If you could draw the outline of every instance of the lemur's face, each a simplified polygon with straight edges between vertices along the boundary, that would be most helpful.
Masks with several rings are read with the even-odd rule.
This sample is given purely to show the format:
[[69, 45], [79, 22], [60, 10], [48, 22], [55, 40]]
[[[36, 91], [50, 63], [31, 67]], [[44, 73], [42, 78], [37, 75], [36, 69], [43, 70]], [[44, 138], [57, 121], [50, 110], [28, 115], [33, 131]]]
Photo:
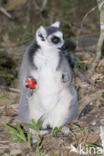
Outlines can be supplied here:
[[61, 49], [61, 48], [64, 44], [63, 33], [59, 30], [59, 26], [60, 24], [61, 23], [57, 22], [53, 24], [49, 27], [45, 27], [45, 28], [42, 26], [37, 30], [36, 35], [36, 40], [38, 45], [42, 48], [42, 47], [45, 48], [52, 48]]

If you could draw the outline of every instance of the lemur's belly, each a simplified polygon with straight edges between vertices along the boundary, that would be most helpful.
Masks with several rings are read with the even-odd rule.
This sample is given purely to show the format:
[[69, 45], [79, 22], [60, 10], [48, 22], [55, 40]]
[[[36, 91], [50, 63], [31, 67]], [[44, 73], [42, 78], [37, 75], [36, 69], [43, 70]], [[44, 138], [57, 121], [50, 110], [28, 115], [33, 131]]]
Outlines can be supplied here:
[[35, 79], [36, 77], [38, 88], [36, 92], [39, 102], [39, 104], [45, 106], [49, 109], [49, 107], [56, 105], [59, 99], [60, 90], [62, 89], [61, 77], [62, 73], [61, 73], [57, 70], [56, 69], [59, 64], [60, 58], [57, 52], [53, 51], [50, 53], [47, 52], [43, 55], [41, 52], [37, 53], [35, 57], [34, 58], [34, 62], [36, 65], [38, 69], [35, 74], [34, 70], [32, 74]]
[[56, 91], [57, 92], [61, 86], [62, 85], [59, 85], [61, 81], [61, 73], [58, 72], [58, 71], [50, 69], [51, 68], [47, 67], [43, 69], [42, 69], [40, 73], [38, 81], [39, 85], [39, 89], [44, 92], [42, 93], [45, 94], [54, 93]]
[[54, 69], [50, 69], [52, 68], [45, 66], [47, 67], [45, 67], [40, 71], [38, 79], [38, 89], [37, 91], [40, 98], [41, 103], [45, 106], [51, 107], [57, 103], [59, 99], [60, 90], [62, 89], [61, 78], [61, 73], [60, 73]]

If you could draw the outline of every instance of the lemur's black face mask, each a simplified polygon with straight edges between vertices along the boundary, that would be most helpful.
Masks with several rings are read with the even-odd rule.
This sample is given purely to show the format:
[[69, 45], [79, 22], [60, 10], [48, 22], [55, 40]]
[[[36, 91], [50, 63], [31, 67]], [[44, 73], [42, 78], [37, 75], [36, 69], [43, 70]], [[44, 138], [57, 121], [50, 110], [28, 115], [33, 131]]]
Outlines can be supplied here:
[[70, 50], [75, 50], [76, 46], [76, 44], [70, 40], [66, 40], [64, 44], [60, 49], [64, 51], [67, 50], [72, 51]]

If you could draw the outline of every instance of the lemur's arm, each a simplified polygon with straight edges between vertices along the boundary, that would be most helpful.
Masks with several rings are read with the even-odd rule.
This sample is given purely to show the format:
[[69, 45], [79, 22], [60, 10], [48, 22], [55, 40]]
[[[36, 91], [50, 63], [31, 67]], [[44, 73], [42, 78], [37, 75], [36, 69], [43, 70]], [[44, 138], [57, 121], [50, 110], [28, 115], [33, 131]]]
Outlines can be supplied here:
[[75, 65], [79, 64], [79, 62], [75, 55], [71, 52], [66, 51], [65, 50], [64, 55], [68, 61], [71, 67], [74, 68]]
[[36, 44], [37, 43], [33, 42], [26, 52], [25, 52], [22, 63], [20, 73], [20, 87], [21, 93], [24, 92], [25, 92], [27, 96], [28, 96], [32, 95], [33, 89], [36, 89], [37, 87], [37, 83], [35, 79], [35, 77], [34, 79], [31, 75], [31, 71], [34, 70], [34, 71], [38, 69], [36, 67], [34, 63], [33, 65], [33, 53], [35, 53], [36, 48]]
[[65, 84], [66, 83], [70, 83], [72, 80], [72, 72], [68, 64], [68, 62], [64, 55], [64, 54], [61, 53], [60, 58], [61, 62], [60, 60], [60, 63], [58, 67], [58, 70], [61, 74], [61, 82]]

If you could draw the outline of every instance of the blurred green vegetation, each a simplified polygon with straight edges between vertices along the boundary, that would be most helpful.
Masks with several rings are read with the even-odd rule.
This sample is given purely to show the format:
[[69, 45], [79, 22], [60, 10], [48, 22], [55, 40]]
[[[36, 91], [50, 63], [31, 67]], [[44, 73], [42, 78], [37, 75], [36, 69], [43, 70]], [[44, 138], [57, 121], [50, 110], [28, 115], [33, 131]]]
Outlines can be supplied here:
[[4, 0], [0, 0], [0, 5], [2, 5], [3, 1]]
[[19, 58], [15, 56], [12, 56], [12, 57], [8, 55], [9, 54], [5, 51], [0, 51], [0, 77], [2, 77], [4, 81], [5, 85], [9, 85], [14, 86], [14, 82], [17, 77], [17, 63]]

